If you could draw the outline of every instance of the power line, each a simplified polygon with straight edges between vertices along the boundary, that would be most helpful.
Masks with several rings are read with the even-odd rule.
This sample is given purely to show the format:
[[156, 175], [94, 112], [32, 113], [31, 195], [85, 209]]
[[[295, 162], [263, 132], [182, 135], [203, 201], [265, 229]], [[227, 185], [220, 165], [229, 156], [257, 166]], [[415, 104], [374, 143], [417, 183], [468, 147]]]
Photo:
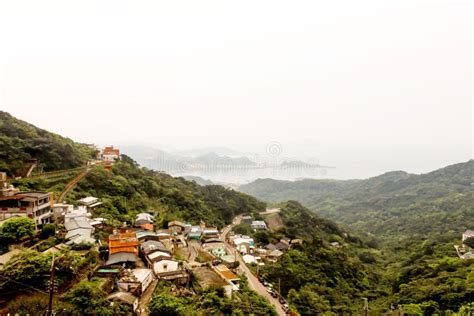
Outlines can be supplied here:
[[27, 284], [22, 283], [7, 277], [0, 275], [0, 278], [6, 279], [7, 280], [18, 284], [32, 289], [43, 294], [48, 295], [50, 294], [42, 290], [36, 288]]

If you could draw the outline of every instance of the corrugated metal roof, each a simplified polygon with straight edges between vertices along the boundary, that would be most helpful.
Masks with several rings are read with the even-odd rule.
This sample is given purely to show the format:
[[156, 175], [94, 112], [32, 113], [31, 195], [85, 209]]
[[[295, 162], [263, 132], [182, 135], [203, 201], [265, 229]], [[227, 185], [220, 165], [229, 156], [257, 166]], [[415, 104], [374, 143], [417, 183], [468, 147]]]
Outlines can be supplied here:
[[120, 252], [118, 253], [112, 254], [109, 256], [109, 260], [105, 263], [108, 265], [116, 264], [117, 263], [130, 262], [134, 262], [138, 261], [138, 256], [132, 253], [124, 252]]
[[157, 250], [168, 252], [170, 252], [168, 250], [164, 245], [164, 244], [158, 241], [154, 241], [152, 239], [151, 241], [147, 241], [141, 244], [141, 247], [143, 251], [147, 254]]

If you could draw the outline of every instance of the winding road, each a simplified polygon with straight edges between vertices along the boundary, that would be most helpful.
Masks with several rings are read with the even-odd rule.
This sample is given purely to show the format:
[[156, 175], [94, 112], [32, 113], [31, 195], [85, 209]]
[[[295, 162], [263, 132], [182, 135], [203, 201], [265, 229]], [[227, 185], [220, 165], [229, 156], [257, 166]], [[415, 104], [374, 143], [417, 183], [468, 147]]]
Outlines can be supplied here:
[[[247, 277], [248, 281], [249, 287], [260, 295], [268, 299], [269, 302], [274, 306], [276, 311], [278, 315], [283, 316], [287, 314], [283, 309], [278, 299], [272, 297], [267, 291], [265, 287], [253, 274], [243, 261], [240, 254], [236, 256], [239, 262], [239, 274], [243, 274]], [[233, 254], [237, 251], [227, 242], [226, 237], [231, 230], [234, 225], [239, 225], [242, 219], [242, 215], [238, 215], [240, 216], [235, 217], [231, 225], [229, 225], [222, 230], [221, 238], [225, 240], [225, 245], [227, 250], [229, 254]]]

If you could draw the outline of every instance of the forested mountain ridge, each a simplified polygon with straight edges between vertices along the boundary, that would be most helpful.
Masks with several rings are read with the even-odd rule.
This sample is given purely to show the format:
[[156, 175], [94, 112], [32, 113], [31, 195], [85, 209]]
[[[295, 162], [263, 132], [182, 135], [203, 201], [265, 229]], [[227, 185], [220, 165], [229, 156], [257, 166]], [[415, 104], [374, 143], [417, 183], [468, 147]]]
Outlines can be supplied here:
[[72, 140], [39, 128], [33, 125], [18, 119], [6, 112], [0, 111], [0, 171], [5, 171], [10, 176], [21, 176], [26, 170], [29, 162], [33, 159], [37, 159], [40, 168], [44, 171], [50, 171], [78, 167], [86, 164], [87, 160], [93, 156], [94, 150], [90, 149], [87, 145], [77, 143]]
[[[399, 171], [391, 172], [370, 179], [341, 181], [333, 180], [305, 180], [292, 182], [263, 179], [241, 187], [240, 190], [270, 202], [278, 202], [290, 199], [298, 200], [317, 214], [344, 224], [354, 230], [358, 230], [373, 249], [360, 258], [372, 262], [374, 270], [381, 273], [380, 286], [364, 292], [371, 302], [371, 307], [379, 308], [380, 313], [387, 311], [387, 307], [391, 305], [403, 304], [406, 313], [416, 315], [430, 315], [443, 311], [457, 311], [468, 303], [474, 302], [474, 260], [461, 260], [453, 247], [461, 244], [461, 234], [467, 229], [474, 229], [474, 202], [472, 186], [474, 160], [463, 163], [457, 164], [422, 175], [414, 175]], [[305, 308], [307, 300], [313, 300], [316, 307], [327, 308], [335, 303], [324, 301], [327, 296], [318, 294], [320, 287], [307, 285], [295, 292], [290, 290], [287, 295]], [[272, 273], [277, 275], [283, 271], [294, 271], [293, 261], [288, 258], [277, 264]], [[308, 266], [312, 260], [304, 260]]]
[[363, 180], [303, 180], [294, 182], [263, 179], [240, 187], [241, 191], [270, 202], [279, 202], [291, 199], [297, 200], [314, 211], [324, 216], [346, 224], [353, 228], [371, 232], [380, 236], [385, 236], [393, 234], [409, 236], [415, 234], [425, 234], [441, 232], [454, 232], [459, 233], [474, 225], [474, 203], [472, 189], [474, 160], [463, 163], [457, 164], [422, 175], [414, 175], [399, 171], [387, 173], [376, 177]]

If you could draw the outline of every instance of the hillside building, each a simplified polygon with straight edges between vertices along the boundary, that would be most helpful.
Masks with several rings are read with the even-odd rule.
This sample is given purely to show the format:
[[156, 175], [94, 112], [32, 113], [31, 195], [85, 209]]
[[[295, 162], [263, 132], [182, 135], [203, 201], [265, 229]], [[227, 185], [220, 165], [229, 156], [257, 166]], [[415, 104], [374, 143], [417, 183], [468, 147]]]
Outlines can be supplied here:
[[20, 192], [20, 190], [8, 184], [5, 173], [0, 173], [0, 223], [3, 221], [13, 217], [27, 217], [31, 219], [35, 222], [35, 227], [38, 231], [44, 225], [52, 222], [52, 218], [53, 194], [49, 192]]
[[120, 160], [120, 150], [112, 146], [108, 146], [103, 149], [101, 155], [101, 159], [107, 162], [113, 162], [117, 160]]
[[266, 224], [264, 221], [252, 221], [251, 226], [252, 229], [257, 230], [265, 230], [267, 229], [267, 225]]

